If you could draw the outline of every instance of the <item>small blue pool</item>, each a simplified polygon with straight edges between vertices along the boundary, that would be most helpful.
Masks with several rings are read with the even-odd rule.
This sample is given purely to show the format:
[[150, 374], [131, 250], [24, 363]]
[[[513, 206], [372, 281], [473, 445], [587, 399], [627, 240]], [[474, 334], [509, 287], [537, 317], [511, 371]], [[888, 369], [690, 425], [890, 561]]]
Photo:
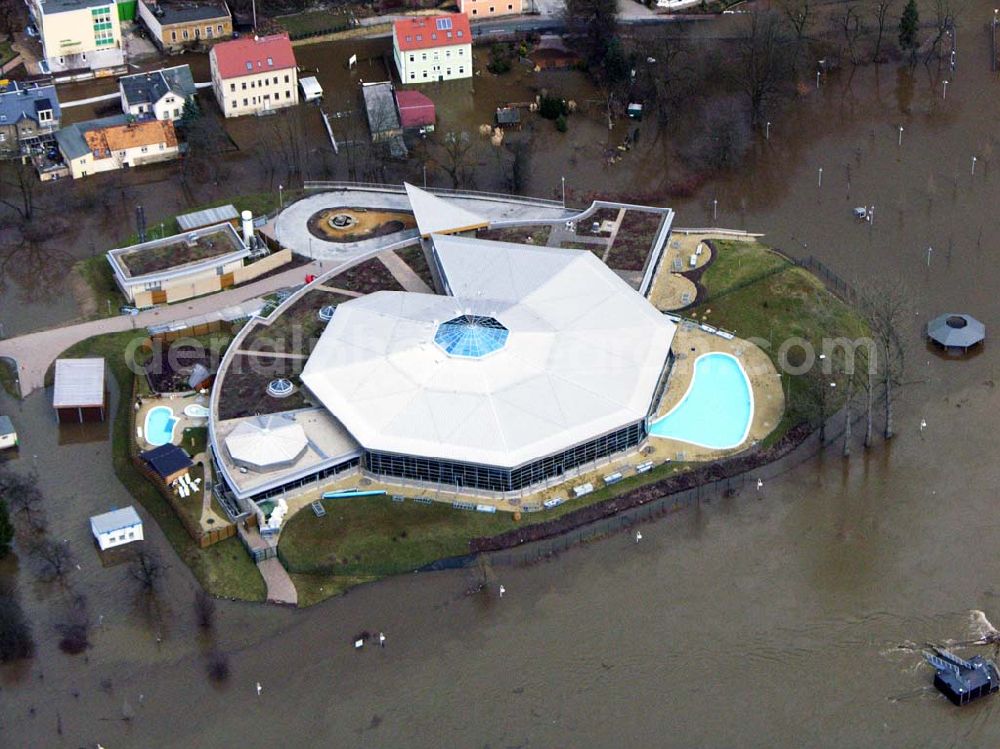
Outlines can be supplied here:
[[160, 406], [154, 408], [148, 412], [145, 422], [145, 438], [148, 443], [154, 446], [159, 446], [172, 442], [174, 429], [178, 421], [170, 407]]
[[724, 449], [736, 447], [746, 439], [753, 415], [753, 399], [749, 381], [739, 361], [729, 353], [711, 353], [700, 356], [695, 362], [693, 379], [684, 397], [669, 413], [650, 424], [649, 433], [653, 436], [669, 438], [712, 449]]

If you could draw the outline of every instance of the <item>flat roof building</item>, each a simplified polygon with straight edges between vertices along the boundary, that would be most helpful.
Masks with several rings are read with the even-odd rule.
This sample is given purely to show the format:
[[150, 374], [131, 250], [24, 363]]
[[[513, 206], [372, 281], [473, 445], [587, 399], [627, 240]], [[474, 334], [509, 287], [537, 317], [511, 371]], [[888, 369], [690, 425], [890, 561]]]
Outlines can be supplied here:
[[132, 505], [91, 517], [90, 522], [93, 536], [101, 551], [134, 542], [143, 540], [143, 527], [142, 520]]
[[59, 423], [79, 423], [104, 421], [107, 392], [105, 382], [105, 360], [101, 358], [82, 358], [80, 359], [57, 359], [55, 365], [53, 404]]
[[129, 301], [142, 307], [174, 301], [217, 291], [221, 288], [225, 276], [233, 274], [251, 254], [232, 224], [222, 223], [136, 245], [108, 251], [107, 256], [117, 284]]
[[29, 0], [29, 9], [37, 25], [41, 38], [45, 65], [42, 72], [57, 74], [79, 70], [92, 70], [121, 67], [124, 63], [119, 7], [114, 0]]

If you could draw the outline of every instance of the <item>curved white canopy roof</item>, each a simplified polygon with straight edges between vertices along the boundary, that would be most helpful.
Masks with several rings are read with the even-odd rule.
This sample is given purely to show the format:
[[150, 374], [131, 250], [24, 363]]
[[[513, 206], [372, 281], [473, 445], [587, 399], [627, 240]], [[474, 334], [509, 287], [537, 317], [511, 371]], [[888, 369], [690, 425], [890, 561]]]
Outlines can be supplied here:
[[308, 441], [303, 427], [287, 416], [279, 415], [266, 415], [247, 420], [237, 425], [225, 439], [225, 445], [234, 463], [264, 470], [288, 464], [298, 459], [306, 449]]
[[[675, 326], [589, 252], [522, 245], [435, 235], [432, 240], [452, 296], [382, 291], [339, 305], [302, 373], [302, 380], [366, 449], [513, 468], [645, 418], [667, 358]], [[509, 332], [502, 346], [482, 357], [452, 356], [433, 340], [441, 324], [467, 314], [496, 320]]]

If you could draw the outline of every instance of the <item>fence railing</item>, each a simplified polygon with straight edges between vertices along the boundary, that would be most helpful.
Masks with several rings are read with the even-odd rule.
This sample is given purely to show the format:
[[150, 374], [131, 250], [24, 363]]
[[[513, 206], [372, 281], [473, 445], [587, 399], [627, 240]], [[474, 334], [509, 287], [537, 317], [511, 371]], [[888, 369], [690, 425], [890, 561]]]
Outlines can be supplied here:
[[[495, 192], [454, 189], [434, 187], [426, 187], [426, 191], [436, 195], [521, 202], [559, 208], [563, 207], [561, 201], [543, 198]], [[393, 184], [340, 181], [303, 181], [303, 190], [368, 190], [398, 193], [405, 193], [405, 188], [401, 185]]]

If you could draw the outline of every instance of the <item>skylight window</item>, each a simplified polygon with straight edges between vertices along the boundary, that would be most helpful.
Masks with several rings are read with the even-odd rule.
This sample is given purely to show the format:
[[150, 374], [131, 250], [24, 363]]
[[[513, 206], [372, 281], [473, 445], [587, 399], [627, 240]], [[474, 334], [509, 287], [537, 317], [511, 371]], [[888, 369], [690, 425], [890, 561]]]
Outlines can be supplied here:
[[247, 61], [246, 64], [246, 68], [249, 72], [253, 70], [253, 65], [251, 61]]
[[438, 30], [448, 30], [452, 28], [452, 19], [445, 17], [436, 19], [436, 26]]
[[272, 57], [268, 57], [267, 60], [267, 62], [269, 66], [273, 66], [273, 61]]
[[508, 337], [508, 329], [494, 318], [474, 315], [462, 315], [439, 325], [434, 338], [435, 343], [449, 355], [464, 358], [480, 358], [504, 348]]

